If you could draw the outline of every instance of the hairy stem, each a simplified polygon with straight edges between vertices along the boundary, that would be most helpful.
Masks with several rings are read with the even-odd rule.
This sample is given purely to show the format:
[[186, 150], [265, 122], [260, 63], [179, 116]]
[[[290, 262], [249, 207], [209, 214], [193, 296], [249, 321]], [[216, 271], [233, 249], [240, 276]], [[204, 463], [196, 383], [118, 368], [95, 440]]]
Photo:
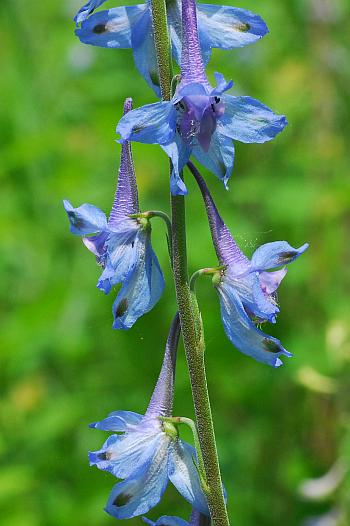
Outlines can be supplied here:
[[194, 295], [190, 291], [187, 268], [186, 245], [186, 234], [185, 205], [183, 196], [172, 196], [173, 235], [173, 268], [176, 292], [186, 356], [189, 370], [199, 438], [202, 454], [208, 490], [207, 497], [209, 509], [214, 526], [228, 526], [229, 522], [223, 494], [219, 465], [206, 376], [204, 356], [205, 346], [200, 316]]
[[154, 39], [157, 59], [160, 87], [163, 100], [170, 100], [172, 96], [171, 90], [172, 82], [172, 70], [171, 47], [167, 23], [167, 19], [166, 4], [165, 0], [151, 0], [150, 4], [151, 8]]
[[[186, 355], [189, 371], [200, 446], [202, 454], [207, 486], [206, 494], [211, 517], [214, 526], [229, 526], [229, 522], [222, 489], [222, 485], [213, 424], [205, 369], [204, 354], [205, 348], [203, 330], [200, 314], [194, 293], [190, 291], [187, 263], [185, 201], [184, 196], [171, 196], [172, 222], [173, 270], [177, 300]], [[171, 100], [171, 82], [172, 76], [170, 46], [167, 22], [165, 0], [151, 0], [154, 37], [157, 56], [161, 91], [163, 100]]]

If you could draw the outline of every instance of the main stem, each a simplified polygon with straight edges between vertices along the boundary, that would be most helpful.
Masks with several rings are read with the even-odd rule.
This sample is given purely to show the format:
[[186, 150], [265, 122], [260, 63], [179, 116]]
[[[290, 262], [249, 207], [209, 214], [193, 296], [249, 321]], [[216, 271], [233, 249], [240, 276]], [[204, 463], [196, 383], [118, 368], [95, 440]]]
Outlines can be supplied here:
[[[209, 397], [206, 375], [204, 357], [205, 346], [200, 315], [195, 298], [190, 289], [188, 275], [186, 237], [185, 201], [183, 196], [171, 196], [172, 222], [173, 272], [180, 320], [190, 378], [200, 444], [208, 489], [206, 493], [209, 509], [214, 526], [229, 526], [229, 521], [222, 489], [222, 485]], [[151, 0], [151, 7], [153, 23], [154, 39], [158, 63], [160, 85], [163, 100], [171, 100], [171, 82], [172, 76], [170, 44], [168, 32], [165, 0]]]

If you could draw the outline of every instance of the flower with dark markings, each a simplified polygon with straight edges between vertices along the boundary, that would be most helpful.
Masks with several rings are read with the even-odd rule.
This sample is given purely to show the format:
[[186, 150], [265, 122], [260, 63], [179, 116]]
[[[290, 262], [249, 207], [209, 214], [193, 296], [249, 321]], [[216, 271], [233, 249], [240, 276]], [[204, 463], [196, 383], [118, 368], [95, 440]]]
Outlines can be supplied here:
[[[80, 9], [75, 19], [81, 26], [76, 29], [76, 34], [83, 43], [109, 48], [131, 48], [136, 66], [141, 74], [159, 97], [160, 93], [156, 55], [153, 38], [150, 1], [139, 5], [118, 7], [90, 14], [106, 0], [92, 0]], [[260, 17], [243, 9], [225, 6], [198, 4], [197, 9], [199, 34], [203, 58], [206, 64], [209, 60], [212, 48], [230, 49], [244, 46], [260, 39], [268, 32], [266, 25]], [[167, 15], [173, 54], [176, 61], [180, 64], [181, 54], [181, 0], [167, 0]]]
[[148, 407], [144, 415], [125, 411], [112, 412], [106, 419], [90, 425], [94, 428], [119, 433], [110, 436], [100, 450], [89, 454], [90, 465], [96, 465], [99, 469], [104, 470], [123, 480], [114, 486], [105, 509], [111, 515], [118, 519], [126, 519], [146, 513], [159, 502], [170, 480], [185, 499], [197, 510], [204, 514], [209, 515], [206, 499], [201, 489], [196, 463], [197, 461], [195, 448], [179, 439], [177, 429], [172, 424], [162, 421], [162, 417], [171, 417], [172, 411], [176, 355], [180, 331], [179, 318], [177, 314], [173, 321], [167, 341], [163, 363], [159, 377]]
[[226, 334], [235, 347], [243, 353], [250, 356], [259, 361], [275, 367], [282, 366], [281, 355], [291, 357], [292, 355], [284, 348], [279, 340], [262, 332], [257, 325], [267, 321], [275, 323], [279, 310], [276, 299], [276, 291], [287, 272], [284, 266], [298, 258], [308, 247], [307, 243], [296, 249], [292, 247], [285, 241], [279, 241], [264, 244], [257, 249], [250, 260], [241, 251], [221, 217], [203, 179], [194, 166], [190, 163], [191, 170], [196, 179], [202, 194], [205, 204], [214, 245], [219, 262], [225, 269], [215, 275], [213, 280], [220, 299], [222, 320]]
[[[71, 225], [70, 229], [73, 234], [83, 236], [83, 241], [87, 248], [96, 256], [96, 260], [103, 270], [96, 286], [108, 294], [114, 285], [122, 283], [122, 286], [113, 305], [114, 324], [113, 329], [129, 329], [138, 318], [153, 308], [160, 298], [164, 288], [164, 279], [156, 256], [151, 245], [151, 225], [147, 219], [133, 219], [129, 216], [139, 212], [138, 195], [130, 143], [125, 142], [122, 147], [121, 161], [117, 187], [113, 205], [109, 218], [99, 209], [90, 204], [84, 204], [76, 209], [65, 199], [64, 204]], [[124, 114], [132, 108], [132, 99], [127, 99], [124, 108]]]
[[225, 94], [232, 86], [232, 81], [227, 83], [221, 74], [215, 73], [217, 86], [213, 88], [207, 79], [202, 58], [197, 28], [196, 7], [195, 0], [183, 0], [182, 5], [183, 30], [181, 68], [181, 80], [171, 101], [146, 105], [133, 111], [122, 117], [117, 127], [117, 131], [121, 136], [120, 142], [133, 141], [150, 144], [159, 144], [171, 159], [173, 167], [171, 179], [171, 192], [175, 195], [188, 193], [180, 174], [192, 154], [203, 165], [215, 174], [226, 186], [233, 169], [234, 159], [234, 149], [233, 140], [249, 143], [262, 143], [273, 139], [286, 125], [286, 117], [275, 114], [260, 102], [250, 97], [234, 96]]

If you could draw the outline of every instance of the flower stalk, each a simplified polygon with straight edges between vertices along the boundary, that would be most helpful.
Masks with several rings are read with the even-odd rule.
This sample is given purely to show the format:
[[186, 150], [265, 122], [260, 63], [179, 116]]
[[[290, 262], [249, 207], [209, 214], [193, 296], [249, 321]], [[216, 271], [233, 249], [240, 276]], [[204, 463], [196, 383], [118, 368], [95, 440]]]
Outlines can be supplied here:
[[143, 212], [135, 214], [130, 215], [130, 218], [139, 219], [147, 219], [145, 220], [151, 219], [155, 217], [158, 217], [163, 220], [166, 226], [167, 230], [167, 237], [169, 256], [172, 261], [172, 249], [171, 245], [172, 241], [172, 226], [171, 221], [169, 217], [165, 212], [156, 210], [151, 210], [149, 211]]
[[[204, 356], [205, 346], [200, 314], [194, 293], [190, 290], [188, 274], [187, 258], [185, 202], [183, 195], [171, 195], [172, 225], [173, 272], [179, 313], [184, 344], [188, 366], [195, 410], [198, 434], [206, 481], [208, 490], [206, 494], [211, 517], [214, 526], [230, 526], [223, 492], [212, 417], [206, 376]], [[171, 87], [172, 73], [169, 36], [168, 32], [165, 0], [151, 0], [154, 37], [162, 97], [164, 101], [171, 99]]]

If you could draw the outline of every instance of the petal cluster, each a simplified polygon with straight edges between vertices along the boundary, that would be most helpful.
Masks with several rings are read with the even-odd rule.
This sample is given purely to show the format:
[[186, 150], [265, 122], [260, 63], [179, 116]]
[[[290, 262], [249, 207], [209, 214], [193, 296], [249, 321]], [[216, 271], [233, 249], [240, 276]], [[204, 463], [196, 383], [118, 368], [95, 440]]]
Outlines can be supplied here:
[[[83, 241], [86, 247], [95, 255], [97, 262], [102, 268], [102, 273], [96, 286], [108, 294], [115, 285], [122, 284], [113, 306], [113, 314], [114, 318], [113, 329], [129, 329], [139, 317], [153, 308], [160, 298], [164, 288], [164, 279], [156, 256], [151, 245], [151, 226], [149, 221], [145, 219], [133, 219], [129, 216], [139, 212], [138, 196], [130, 144], [125, 142], [122, 147], [121, 160], [117, 187], [113, 205], [109, 218], [98, 208], [90, 204], [84, 204], [76, 208], [67, 200], [63, 201], [70, 223], [70, 229], [73, 234], [83, 236]], [[125, 105], [125, 113], [131, 109], [131, 102], [129, 98]]]
[[203, 179], [192, 164], [191, 170], [195, 177], [203, 195], [213, 240], [220, 265], [224, 267], [213, 280], [219, 296], [223, 326], [228, 337], [235, 347], [243, 353], [250, 356], [259, 361], [275, 367], [282, 365], [281, 355], [289, 357], [293, 356], [282, 345], [278, 339], [264, 333], [257, 326], [265, 322], [275, 323], [279, 308], [277, 302], [276, 292], [287, 271], [285, 266], [297, 259], [308, 247], [307, 243], [298, 248], [294, 248], [285, 241], [280, 241], [264, 244], [255, 251], [251, 259], [247, 259], [234, 240], [219, 214], [214, 202]]
[[209, 515], [205, 497], [202, 492], [196, 466], [196, 454], [193, 447], [179, 439], [176, 428], [170, 424], [162, 422], [161, 417], [171, 417], [176, 354], [180, 329], [178, 314], [174, 320], [168, 338], [162, 368], [152, 397], [145, 415], [123, 411], [112, 412], [106, 419], [90, 425], [92, 427], [117, 433], [110, 436], [99, 451], [89, 453], [90, 465], [95, 465], [100, 469], [110, 472], [116, 477], [124, 480], [115, 485], [107, 502], [106, 511], [118, 519], [129, 518], [146, 513], [159, 502], [170, 480], [183, 497], [197, 510], [204, 514]]
[[130, 141], [151, 144], [159, 144], [171, 159], [173, 166], [171, 182], [171, 190], [174, 195], [188, 193], [179, 174], [192, 155], [204, 166], [211, 171], [226, 185], [232, 173], [235, 153], [233, 140], [249, 143], [262, 143], [272, 139], [286, 127], [286, 117], [276, 114], [260, 102], [250, 97], [236, 97], [224, 93], [233, 86], [231, 82], [227, 83], [221, 75], [216, 73], [217, 86], [213, 88], [206, 82], [180, 82], [172, 101], [161, 102], [143, 106], [122, 117], [116, 128], [121, 137], [121, 142]]
[[[142, 76], [159, 97], [160, 92], [155, 49], [153, 39], [150, 2], [133, 6], [123, 6], [93, 13], [106, 0], [91, 0], [78, 11], [75, 20], [79, 26], [76, 30], [76, 34], [83, 43], [109, 48], [132, 48], [135, 64]], [[199, 35], [203, 59], [206, 64], [209, 60], [212, 48], [232, 49], [256, 42], [268, 32], [266, 25], [260, 17], [246, 10], [228, 6], [197, 4]], [[168, 23], [174, 59], [180, 64], [181, 56], [181, 0], [167, 1], [167, 9]]]

